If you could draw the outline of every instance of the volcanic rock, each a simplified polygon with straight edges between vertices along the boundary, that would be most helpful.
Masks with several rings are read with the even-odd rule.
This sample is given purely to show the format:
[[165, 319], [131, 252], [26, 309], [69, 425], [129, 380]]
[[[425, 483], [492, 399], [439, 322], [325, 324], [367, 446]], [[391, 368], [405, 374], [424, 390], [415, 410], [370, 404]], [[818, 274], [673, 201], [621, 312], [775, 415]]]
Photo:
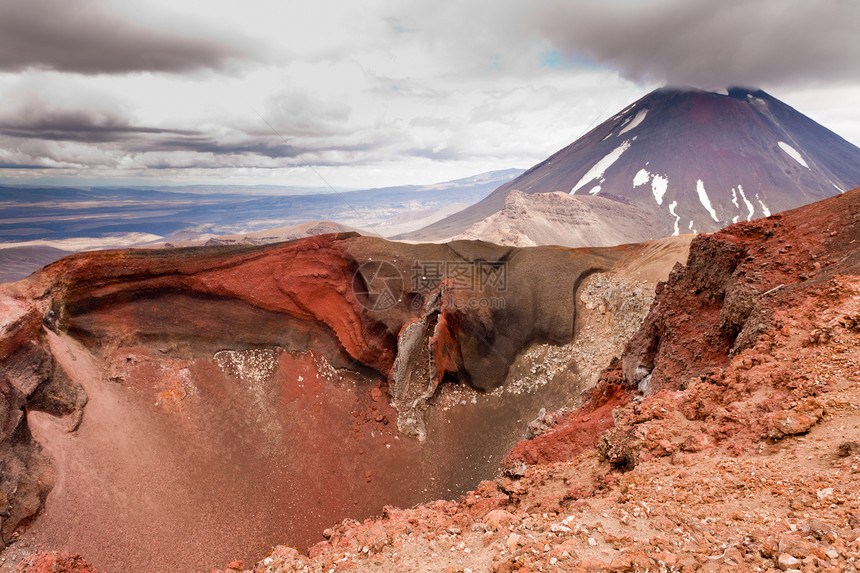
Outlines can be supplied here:
[[72, 555], [67, 555], [55, 553], [43, 553], [23, 559], [16, 570], [16, 573], [99, 573], [91, 566], [78, 554]]

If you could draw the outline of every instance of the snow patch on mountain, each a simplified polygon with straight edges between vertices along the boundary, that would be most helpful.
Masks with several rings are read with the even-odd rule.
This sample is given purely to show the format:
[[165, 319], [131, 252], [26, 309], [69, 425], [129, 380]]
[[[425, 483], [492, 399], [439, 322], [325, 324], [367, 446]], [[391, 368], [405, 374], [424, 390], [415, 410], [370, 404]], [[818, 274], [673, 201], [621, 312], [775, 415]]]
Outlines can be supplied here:
[[668, 187], [668, 177], [657, 174], [652, 174], [643, 168], [639, 170], [634, 177], [633, 184], [636, 187], [643, 185], [651, 181], [652, 193], [658, 205], [662, 205], [663, 199]]
[[637, 114], [628, 125], [621, 130], [618, 134], [619, 136], [635, 128], [641, 124], [644, 120], [648, 112], [648, 109], [643, 109], [637, 113]]
[[697, 182], [697, 187], [696, 189], [698, 197], [701, 203], [709, 213], [714, 221], [719, 223], [716, 213], [710, 202], [709, 198], [707, 194], [702, 180], [700, 178]]
[[674, 211], [677, 205], [677, 201], [672, 201], [669, 205], [669, 211], [672, 216], [675, 217], [674, 226], [673, 236], [679, 235], [679, 230], [680, 216]]
[[747, 221], [751, 221], [754, 213], [754, 207], [752, 203], [746, 197], [741, 185], [738, 185], [738, 190], [744, 203], [748, 210]]
[[756, 195], [756, 199], [761, 206], [765, 217], [771, 216], [771, 212], [765, 204], [759, 197], [758, 192]]
[[626, 150], [630, 148], [631, 140], [625, 140], [624, 142], [596, 163], [580, 180], [571, 190], [569, 194], [574, 194], [585, 184], [597, 178], [602, 177], [606, 170], [619, 159]]
[[832, 184], [835, 189], [841, 194], [843, 194], [845, 191], [835, 184]]
[[601, 190], [601, 186], [599, 185], [595, 185], [589, 192], [589, 194], [593, 196], [593, 195], [597, 195]]
[[652, 180], [652, 192], [658, 205], [662, 204], [664, 196], [668, 188], [668, 177], [657, 174], [654, 174]]
[[798, 151], [788, 144], [782, 141], [778, 141], [778, 145], [782, 150], [805, 168], [809, 169], [809, 165], [807, 163]]

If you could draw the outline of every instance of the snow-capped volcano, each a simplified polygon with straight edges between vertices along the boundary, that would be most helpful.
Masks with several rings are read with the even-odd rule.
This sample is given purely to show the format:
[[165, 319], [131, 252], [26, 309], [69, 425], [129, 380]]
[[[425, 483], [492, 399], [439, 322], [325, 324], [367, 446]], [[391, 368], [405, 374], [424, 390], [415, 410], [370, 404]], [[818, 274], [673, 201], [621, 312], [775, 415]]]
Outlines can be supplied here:
[[498, 189], [481, 202], [406, 237], [417, 240], [441, 240], [459, 234], [502, 209], [511, 190], [529, 194], [561, 192], [576, 196], [619, 197], [642, 210], [642, 214], [654, 220], [663, 235], [714, 231], [735, 222], [754, 219], [807, 204], [860, 186], [860, 149], [819, 124], [761, 90], [734, 87], [720, 93], [691, 89], [662, 88], [646, 95], [555, 154]]

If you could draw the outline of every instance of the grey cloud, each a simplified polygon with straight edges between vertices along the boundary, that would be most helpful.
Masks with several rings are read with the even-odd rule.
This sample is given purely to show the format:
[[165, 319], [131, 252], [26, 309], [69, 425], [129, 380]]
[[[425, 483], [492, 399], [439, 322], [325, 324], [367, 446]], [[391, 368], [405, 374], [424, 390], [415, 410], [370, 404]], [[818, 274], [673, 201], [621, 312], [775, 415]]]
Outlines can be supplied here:
[[325, 145], [315, 144], [310, 140], [293, 142], [268, 132], [258, 136], [238, 135], [230, 139], [219, 139], [203, 134], [191, 136], [167, 137], [156, 138], [149, 142], [140, 142], [126, 148], [133, 152], [190, 152], [220, 156], [255, 156], [273, 159], [288, 159], [301, 157], [316, 166], [330, 165], [329, 166], [350, 164], [357, 156], [378, 150], [379, 142], [326, 141]]
[[598, 3], [588, 1], [568, 2], [556, 1], [543, 9], [539, 19], [539, 28], [562, 51], [618, 70], [629, 79], [647, 82], [654, 81], [711, 88], [732, 85], [795, 85], [810, 81], [857, 81], [860, 70], [860, 42], [856, 42], [857, 26], [860, 21], [860, 3], [853, 0], [724, 0], [720, 1], [654, 0], [655, 1]]
[[71, 141], [87, 143], [98, 143], [115, 142], [145, 135], [168, 134], [191, 135], [196, 132], [183, 130], [163, 129], [131, 125], [127, 119], [106, 111], [86, 110], [48, 109], [35, 106], [29, 106], [0, 117], [0, 134], [16, 138], [39, 139], [54, 141]]
[[258, 155], [274, 159], [295, 157], [301, 152], [292, 146], [285, 144], [279, 140], [254, 139], [234, 142], [223, 142], [211, 137], [201, 135], [187, 137], [161, 138], [148, 142], [135, 145], [131, 150], [139, 152], [166, 151], [190, 151], [196, 153], [205, 153], [217, 155]]
[[42, 165], [32, 164], [22, 164], [8, 163], [0, 162], [0, 169], [34, 169], [39, 170], [52, 169], [52, 167]]
[[421, 116], [410, 119], [409, 126], [418, 128], [422, 127], [433, 128], [438, 128], [442, 129], [450, 127], [452, 125], [452, 121], [450, 117], [430, 116]]
[[[311, 148], [297, 149], [291, 146], [279, 146], [270, 142], [253, 141], [230, 143], [200, 140], [187, 147], [190, 142], [181, 140], [173, 142], [161, 142], [158, 149], [144, 150], [136, 162], [147, 169], [213, 169], [248, 168], [271, 169], [283, 168], [286, 164], [277, 160], [290, 159], [289, 165], [301, 165], [306, 161], [315, 167], [330, 167], [353, 166], [369, 153], [376, 151], [376, 146], [371, 144], [344, 144], [317, 149]], [[163, 153], [156, 152], [169, 152], [167, 158], [162, 157]], [[266, 157], [269, 161], [260, 161], [260, 157]], [[150, 152], [157, 155], [148, 156]]]
[[136, 125], [116, 111], [93, 109], [74, 109], [56, 108], [45, 102], [34, 100], [0, 115], [0, 134], [14, 139], [36, 141], [72, 142], [95, 145], [113, 144], [128, 153], [142, 153], [160, 151], [188, 151], [221, 155], [260, 155], [273, 158], [294, 156], [299, 152], [270, 133], [260, 137], [240, 133], [233, 137], [234, 142], [226, 142], [197, 130], [173, 129]]
[[[409, 2], [393, 2], [387, 21], [392, 30], [401, 30], [399, 35], [417, 43], [423, 51], [450, 64], [444, 75], [458, 81], [497, 77], [502, 74], [526, 78], [534, 74], [540, 43], [534, 41], [534, 31], [531, 26], [533, 15], [548, 0], [511, 0], [444, 2], [433, 0], [417, 0]], [[406, 84], [398, 87], [404, 90], [415, 89], [418, 95], [424, 95], [425, 86]]]
[[101, 0], [4, 0], [0, 5], [0, 71], [20, 71], [28, 69], [40, 69], [87, 74], [116, 74], [136, 72], [157, 72], [180, 73], [204, 69], [223, 70], [231, 59], [250, 57], [250, 50], [240, 46], [238, 39], [233, 45], [204, 37], [185, 35], [138, 25], [108, 11]]
[[409, 156], [433, 160], [434, 161], [452, 161], [462, 159], [467, 156], [458, 149], [450, 149], [446, 148], [441, 150], [435, 151], [431, 149], [423, 148], [415, 148], [407, 151], [406, 154]]
[[[357, 159], [374, 153], [386, 143], [386, 137], [380, 136], [372, 141], [356, 141], [353, 133], [338, 137], [317, 138], [304, 136], [282, 138], [268, 130], [231, 128], [226, 134], [215, 135], [204, 130], [168, 129], [135, 124], [116, 110], [56, 108], [45, 102], [36, 100], [9, 109], [0, 115], [0, 148], [17, 154], [14, 159], [0, 158], [5, 168], [26, 168], [45, 167], [46, 161], [62, 164], [75, 164], [93, 167], [106, 165], [115, 166], [125, 157], [132, 163], [150, 168], [241, 167], [282, 167], [284, 159], [296, 164], [299, 154], [316, 166], [348, 165]], [[63, 143], [74, 143], [75, 147], [63, 147]]]
[[118, 147], [124, 153], [168, 152], [185, 151], [218, 155], [258, 155], [271, 158], [292, 157], [298, 153], [294, 148], [273, 137], [250, 137], [239, 134], [238, 141], [226, 142], [199, 131], [180, 129], [171, 129], [134, 125], [128, 119], [113, 112], [103, 110], [57, 109], [34, 105], [0, 116], [0, 134], [17, 140], [71, 142], [100, 146]]

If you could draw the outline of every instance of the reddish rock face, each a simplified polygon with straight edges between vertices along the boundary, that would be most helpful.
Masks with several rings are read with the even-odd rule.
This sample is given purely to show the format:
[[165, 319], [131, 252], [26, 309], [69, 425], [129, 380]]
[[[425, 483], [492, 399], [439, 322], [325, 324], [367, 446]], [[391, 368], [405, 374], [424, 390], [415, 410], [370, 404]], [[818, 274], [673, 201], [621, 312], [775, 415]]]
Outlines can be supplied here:
[[659, 286], [657, 298], [643, 326], [631, 340], [623, 356], [623, 372], [628, 383], [638, 385], [647, 395], [663, 389], [683, 388], [690, 379], [716, 367], [725, 367], [732, 356], [757, 344], [768, 344], [758, 339], [761, 332], [770, 327], [774, 311], [789, 301], [804, 297], [808, 289], [825, 288], [830, 278], [841, 273], [857, 274], [860, 261], [860, 190], [855, 190], [828, 200], [752, 222], [733, 225], [716, 233], [697, 237], [692, 243], [687, 265], [674, 270], [666, 283]]
[[[496, 470], [503, 454], [522, 436], [524, 421], [548, 399], [570, 392], [559, 383], [525, 395], [484, 396], [478, 406], [430, 407], [438, 385], [449, 380], [486, 392], [502, 384], [512, 361], [532, 342], [567, 342], [573, 338], [579, 285], [584, 278], [638, 252], [638, 246], [609, 249], [512, 248], [465, 242], [442, 245], [408, 245], [352, 235], [328, 235], [289, 243], [250, 247], [216, 247], [87, 253], [60, 260], [24, 282], [3, 287], [0, 382], [5, 396], [3, 445], [6, 464], [4, 538], [44, 507], [22, 537], [52, 549], [80, 552], [99, 569], [135, 571], [206, 569], [241, 558], [251, 562], [284, 540], [303, 548], [319, 540], [323, 529], [340, 520], [379, 512], [384, 504], [407, 505], [463, 492]], [[431, 271], [441, 268], [444, 274], [436, 282]]]
[[[774, 343], [772, 335], [762, 334], [779, 327], [781, 336], [791, 338], [792, 326], [773, 323], [776, 311], [796, 307], [807, 300], [825, 300], [824, 291], [838, 290], [833, 277], [860, 275], [860, 188], [835, 198], [753, 222], [734, 225], [711, 235], [702, 235], [693, 240], [686, 266], [677, 265], [666, 282], [658, 285], [656, 298], [641, 328], [633, 335], [621, 358], [602, 373], [600, 381], [580, 408], [562, 415], [545, 433], [516, 445], [503, 461], [508, 471], [517, 471], [518, 467], [569, 460], [600, 444], [603, 456], [623, 470], [635, 465], [642, 440], [627, 428], [614, 429], [619, 413], [614, 411], [640, 392], [655, 396], [655, 403], [676, 401], [673, 392], [687, 388], [692, 382], [700, 383], [680, 409], [688, 419], [720, 418], [736, 393], [733, 388], [717, 399], [707, 385], [727, 384], [723, 370], [734, 358], [749, 348], [757, 358], [746, 358], [743, 366], [750, 369]], [[730, 437], [741, 444], [760, 433], [774, 438], [803, 433], [822, 416], [820, 406], [804, 402], [790, 411], [777, 409], [752, 421], [726, 423], [684, 445], [685, 451], [698, 452]], [[791, 378], [786, 366], [771, 372], [772, 381], [750, 380], [734, 381], [740, 387], [782, 382]], [[663, 456], [675, 449], [666, 440], [652, 439], [653, 449]], [[629, 426], [650, 418], [633, 406], [634, 415], [623, 421]], [[817, 338], [808, 344], [822, 343]]]
[[0, 524], [0, 539], [3, 545], [9, 542], [18, 524], [34, 515], [42, 506], [48, 493], [54, 485], [53, 470], [40, 445], [34, 441], [26, 420], [26, 412], [44, 412], [54, 416], [67, 416], [67, 429], [72, 430], [80, 423], [82, 410], [87, 398], [82, 387], [68, 379], [44, 344], [45, 338], [41, 330], [40, 314], [32, 312], [30, 306], [14, 288], [9, 288], [10, 295], [0, 302], [0, 334], [0, 363], [2, 371], [0, 375], [0, 437]]
[[631, 395], [629, 389], [620, 384], [610, 384], [605, 381], [592, 392], [588, 399], [580, 408], [563, 416], [558, 422], [558, 427], [552, 431], [518, 443], [504, 459], [503, 466], [508, 471], [514, 471], [518, 464], [533, 465], [549, 464], [572, 459], [581, 453], [594, 447], [603, 432], [614, 425], [612, 413], [615, 408], [626, 403]]

